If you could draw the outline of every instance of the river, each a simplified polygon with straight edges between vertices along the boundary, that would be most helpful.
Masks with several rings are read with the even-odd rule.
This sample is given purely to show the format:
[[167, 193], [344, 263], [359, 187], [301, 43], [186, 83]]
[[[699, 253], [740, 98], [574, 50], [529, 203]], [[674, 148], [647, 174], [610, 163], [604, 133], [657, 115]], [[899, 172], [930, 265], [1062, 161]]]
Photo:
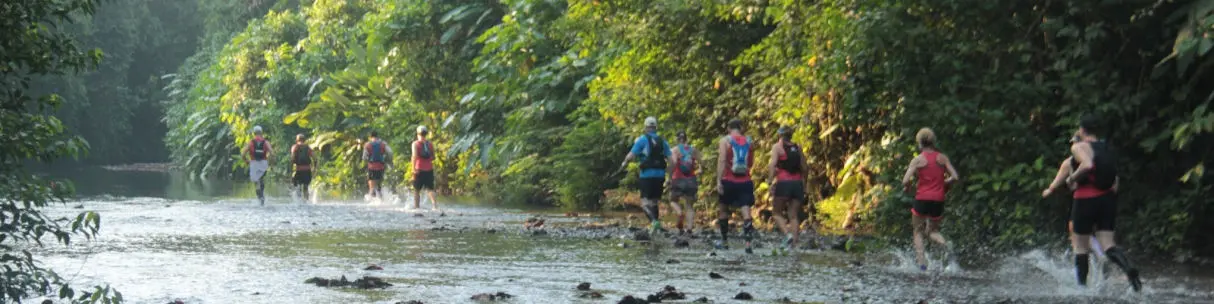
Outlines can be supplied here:
[[[70, 216], [85, 209], [99, 212], [103, 218], [100, 238], [66, 247], [52, 245], [36, 251], [44, 263], [78, 286], [109, 284], [121, 291], [128, 303], [168, 303], [179, 299], [184, 303], [392, 303], [415, 300], [427, 303], [469, 303], [474, 294], [504, 292], [516, 296], [507, 303], [614, 303], [628, 294], [643, 298], [669, 284], [687, 295], [685, 302], [704, 297], [715, 303], [777, 303], [786, 298], [796, 303], [1214, 303], [1214, 275], [1195, 266], [1159, 263], [1144, 266], [1145, 289], [1140, 295], [1130, 291], [1119, 271], [1112, 270], [1105, 280], [1096, 269], [1092, 285], [1084, 290], [1075, 286], [1071, 263], [1064, 253], [1041, 250], [996, 259], [964, 260], [960, 269], [917, 271], [906, 249], [856, 255], [834, 250], [803, 250], [790, 255], [773, 255], [767, 247], [748, 255], [737, 249], [712, 253], [707, 238], [692, 239], [690, 248], [676, 248], [667, 238], [659, 237], [652, 243], [635, 242], [625, 229], [580, 230], [551, 228], [551, 233], [539, 235], [523, 231], [523, 221], [536, 215], [545, 217], [550, 228], [603, 220], [588, 217], [572, 218], [554, 210], [526, 210], [483, 204], [441, 204], [442, 212], [412, 210], [400, 202], [376, 203], [345, 199], [321, 199], [316, 203], [295, 203], [276, 185], [270, 186], [271, 197], [264, 207], [254, 202], [248, 183], [191, 180], [178, 173], [128, 172], [81, 169], [60, 174], [75, 179], [81, 199], [47, 209], [51, 214]], [[370, 290], [320, 287], [303, 282], [312, 277], [356, 279], [368, 275], [382, 278], [394, 286]], [[583, 282], [591, 283], [592, 290], [605, 296], [600, 299], [584, 299], [574, 287]], [[754, 301], [733, 300], [741, 291], [753, 295]], [[383, 270], [362, 270], [371, 264], [382, 266]], [[724, 279], [709, 278], [709, 272], [719, 273]]]

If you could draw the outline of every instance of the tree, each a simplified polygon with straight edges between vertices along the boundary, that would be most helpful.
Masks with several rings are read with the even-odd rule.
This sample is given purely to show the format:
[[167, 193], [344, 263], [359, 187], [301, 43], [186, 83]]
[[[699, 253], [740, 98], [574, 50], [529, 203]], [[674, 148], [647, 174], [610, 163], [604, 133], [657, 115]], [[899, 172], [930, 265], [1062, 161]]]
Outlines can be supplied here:
[[28, 248], [42, 245], [43, 236], [51, 236], [62, 245], [68, 245], [76, 234], [92, 239], [100, 227], [100, 218], [95, 212], [82, 212], [74, 220], [51, 218], [39, 210], [53, 202], [63, 202], [72, 192], [71, 182], [49, 180], [32, 175], [24, 169], [27, 159], [49, 162], [62, 157], [79, 155], [87, 149], [87, 144], [81, 138], [65, 135], [63, 123], [49, 114], [64, 101], [56, 95], [31, 96], [26, 93], [34, 77], [80, 72], [94, 66], [102, 56], [98, 50], [82, 50], [71, 37], [55, 30], [56, 26], [68, 23], [78, 14], [92, 14], [98, 0], [73, 0], [69, 1], [26, 1], [4, 4], [0, 14], [0, 36], [6, 37], [0, 44], [0, 82], [0, 170], [0, 250], [0, 266], [7, 270], [0, 278], [0, 302], [20, 302], [26, 298], [57, 290], [59, 298], [83, 302], [117, 303], [121, 301], [121, 294], [107, 287], [96, 287], [94, 291], [78, 294], [54, 271], [39, 266]]

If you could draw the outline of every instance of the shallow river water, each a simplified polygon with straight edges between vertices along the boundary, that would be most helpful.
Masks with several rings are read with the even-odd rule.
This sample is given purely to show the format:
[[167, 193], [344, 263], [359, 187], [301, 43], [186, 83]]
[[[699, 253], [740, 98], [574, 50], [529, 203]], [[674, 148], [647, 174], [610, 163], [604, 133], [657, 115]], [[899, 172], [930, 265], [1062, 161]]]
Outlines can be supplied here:
[[[1182, 265], [1153, 265], [1144, 267], [1145, 288], [1142, 294], [1131, 293], [1119, 271], [1111, 270], [1106, 280], [1096, 271], [1093, 285], [1085, 289], [1075, 287], [1070, 260], [1061, 252], [1038, 251], [986, 261], [965, 260], [959, 269], [917, 271], [905, 250], [856, 255], [833, 250], [806, 250], [787, 255], [773, 255], [768, 246], [748, 256], [739, 249], [711, 252], [707, 238], [692, 239], [690, 248], [675, 248], [669, 238], [659, 237], [650, 243], [635, 242], [625, 229], [585, 231], [551, 229], [551, 233], [539, 235], [523, 231], [522, 221], [537, 215], [548, 218], [548, 227], [598, 221], [593, 218], [568, 218], [554, 211], [519, 210], [482, 204], [441, 204], [442, 212], [412, 210], [400, 202], [371, 203], [361, 200], [322, 199], [317, 203], [295, 203], [279, 190], [264, 207], [253, 202], [247, 185], [218, 182], [202, 184], [169, 173], [99, 172], [90, 170], [72, 173], [83, 199], [49, 209], [52, 214], [72, 215], [85, 209], [99, 212], [104, 220], [100, 238], [69, 247], [51, 246], [37, 251], [43, 262], [77, 285], [108, 284], [120, 290], [129, 303], [167, 303], [178, 299], [185, 303], [391, 303], [414, 300], [430, 303], [471, 303], [473, 294], [505, 292], [515, 296], [506, 303], [614, 303], [628, 294], [643, 298], [669, 284], [687, 295], [686, 303], [703, 296], [715, 303], [779, 303], [784, 298], [801, 303], [1214, 303], [1214, 281], [1208, 272]], [[311, 277], [356, 279], [366, 275], [382, 278], [394, 286], [372, 290], [328, 288], [303, 283]], [[586, 281], [603, 299], [583, 299], [575, 286]], [[740, 291], [752, 294], [753, 301], [733, 300]], [[383, 270], [363, 271], [370, 264], [382, 266]], [[709, 278], [709, 272], [719, 273], [724, 279]]]

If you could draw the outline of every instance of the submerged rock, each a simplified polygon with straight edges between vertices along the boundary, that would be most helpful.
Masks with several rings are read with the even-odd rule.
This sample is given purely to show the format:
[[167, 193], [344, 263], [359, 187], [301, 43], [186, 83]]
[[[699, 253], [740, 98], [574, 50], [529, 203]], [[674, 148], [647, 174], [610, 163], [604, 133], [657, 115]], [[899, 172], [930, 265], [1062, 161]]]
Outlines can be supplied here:
[[638, 299], [630, 295], [629, 295], [624, 297], [624, 298], [617, 302], [617, 304], [646, 304], [649, 302], [644, 300]]
[[385, 282], [381, 278], [366, 276], [351, 282], [344, 275], [339, 279], [328, 279], [317, 277], [310, 278], [304, 282], [307, 284], [313, 284], [322, 287], [351, 287], [363, 289], [368, 289], [385, 288], [393, 285]]
[[665, 300], [682, 300], [686, 298], [684, 293], [678, 292], [676, 288], [670, 285], [663, 287], [658, 293], [648, 296], [647, 300], [651, 303], [659, 303]]
[[684, 238], [679, 238], [674, 242], [674, 246], [682, 248], [689, 247], [690, 245], [688, 240]]
[[592, 289], [591, 288], [591, 284], [587, 282], [584, 282], [577, 285], [577, 290], [583, 290], [583, 291]]
[[676, 264], [680, 263], [680, 261], [675, 259], [670, 259], [666, 261], [666, 264]]
[[787, 297], [784, 297], [777, 302], [782, 303], [798, 303], [794, 301]]
[[481, 301], [495, 301], [509, 299], [514, 296], [503, 292], [492, 293], [484, 293], [475, 295], [471, 297], [472, 300]]
[[531, 235], [534, 236], [544, 236], [548, 235], [548, 232], [545, 230], [540, 229], [542, 230], [536, 230], [532, 231]]
[[410, 300], [412, 301], [403, 301], [397, 302], [394, 304], [424, 304], [423, 302], [415, 300]]
[[633, 239], [636, 241], [650, 241], [651, 237], [648, 232], [644, 231], [635, 231], [633, 234]]
[[363, 269], [369, 271], [378, 270], [382, 270], [384, 269], [380, 266], [373, 264], [370, 265]]
[[702, 297], [692, 301], [695, 303], [708, 303], [711, 301], [706, 297]]
[[709, 274], [710, 278], [715, 279], [721, 279], [725, 278], [723, 276], [719, 274], [714, 272], [710, 272]]
[[412, 216], [417, 217], [424, 217], [424, 214], [420, 213], [414, 213], [414, 215]]
[[735, 296], [734, 299], [739, 300], [753, 300], [753, 296], [750, 294], [746, 292], [741, 292]]
[[587, 292], [580, 295], [579, 296], [580, 298], [597, 299], [605, 297], [600, 293], [596, 292]]
[[497, 233], [497, 230], [495, 229], [489, 229], [485, 232], [487, 233], [494, 234], [492, 233]]

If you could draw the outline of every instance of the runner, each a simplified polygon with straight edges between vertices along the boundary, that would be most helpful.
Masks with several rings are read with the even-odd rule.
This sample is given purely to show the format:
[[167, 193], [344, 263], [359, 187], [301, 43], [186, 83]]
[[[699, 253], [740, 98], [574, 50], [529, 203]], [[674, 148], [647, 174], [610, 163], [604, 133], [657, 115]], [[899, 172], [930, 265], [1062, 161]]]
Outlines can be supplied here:
[[772, 146], [769, 170], [771, 174], [771, 195], [773, 199], [773, 217], [777, 226], [787, 235], [781, 246], [786, 250], [792, 249], [800, 236], [799, 226], [801, 222], [799, 218], [805, 194], [805, 174], [808, 170], [808, 166], [805, 161], [800, 147], [792, 142], [793, 130], [789, 127], [781, 127], [778, 131], [779, 141]]
[[944, 211], [944, 200], [948, 185], [958, 180], [959, 176], [946, 155], [938, 151], [935, 145], [936, 137], [933, 131], [928, 128], [921, 128], [916, 135], [916, 140], [921, 153], [912, 160], [903, 178], [904, 188], [909, 192], [913, 181], [917, 180], [916, 187], [915, 202], [911, 210], [912, 214], [913, 240], [916, 253], [916, 260], [921, 270], [927, 270], [925, 252], [924, 236], [927, 235], [931, 240], [947, 247], [949, 266], [955, 262], [955, 253], [951, 245], [947, 242], [939, 231]]
[[671, 149], [667, 142], [656, 133], [657, 121], [656, 117], [647, 117], [644, 121], [645, 133], [637, 138], [629, 152], [619, 167], [622, 171], [633, 158], [640, 158], [640, 177], [639, 184], [641, 195], [642, 207], [651, 223], [650, 231], [651, 235], [661, 230], [661, 225], [658, 210], [659, 200], [664, 192], [665, 178], [670, 169], [667, 164], [676, 162], [670, 153]]
[[417, 138], [412, 144], [413, 183], [414, 189], [414, 208], [419, 210], [423, 190], [432, 202], [432, 210], [438, 210], [437, 203], [434, 196], [435, 182], [435, 175], [433, 169], [433, 163], [436, 153], [432, 143], [427, 140], [428, 130], [424, 125], [417, 128]]
[[265, 205], [265, 199], [264, 192], [265, 184], [263, 178], [268, 171], [272, 153], [272, 148], [269, 142], [263, 138], [263, 129], [259, 126], [254, 126], [253, 130], [254, 138], [250, 141], [246, 160], [249, 167], [250, 180], [257, 185], [256, 193], [261, 205]]
[[[1043, 198], [1047, 197], [1056, 189], [1065, 185], [1065, 179], [1072, 173], [1071, 166], [1072, 157], [1069, 157], [1063, 161], [1054, 179], [1048, 189], [1043, 192]], [[1104, 259], [1104, 254], [1098, 241], [1094, 235], [1089, 238], [1089, 242], [1097, 256], [1098, 259]], [[1069, 141], [1072, 145], [1083, 140], [1078, 131], [1077, 131]], [[1068, 238], [1074, 234], [1073, 221], [1068, 220]]]
[[756, 233], [750, 209], [754, 202], [754, 186], [750, 171], [755, 159], [751, 148], [752, 140], [743, 134], [741, 119], [733, 119], [727, 124], [728, 134], [719, 140], [718, 151], [719, 158], [717, 164], [718, 179], [717, 190], [719, 195], [717, 224], [722, 238], [715, 243], [717, 249], [728, 249], [729, 219], [731, 215], [731, 208], [738, 208], [744, 220], [743, 231], [747, 253], [753, 253], [751, 241]]
[[[1110, 146], [1099, 136], [1103, 134], [1095, 118], [1091, 116], [1086, 116], [1081, 119], [1079, 131], [1080, 139], [1071, 146], [1072, 157], [1070, 163], [1071, 171], [1064, 181], [1069, 187], [1074, 189], [1071, 218], [1074, 230], [1071, 241], [1075, 254], [1075, 262], [1078, 285], [1086, 286], [1090, 264], [1089, 259], [1090, 246], [1088, 240], [1094, 231], [1099, 244], [1105, 248], [1105, 256], [1125, 273], [1134, 291], [1140, 292], [1142, 283], [1137, 270], [1121, 248], [1115, 244], [1116, 196], [1119, 180], [1117, 175], [1116, 158]], [[1049, 196], [1057, 188], [1052, 185], [1043, 192], [1043, 196]]]
[[[680, 234], [689, 236], [693, 235], [695, 223], [695, 213], [694, 204], [698, 193], [697, 168], [702, 155], [695, 148], [688, 144], [687, 134], [681, 130], [677, 135], [678, 144], [671, 151], [673, 157], [676, 161], [676, 166], [672, 176], [672, 198], [671, 202], [672, 209], [679, 217], [677, 224]], [[678, 204], [682, 198], [682, 205]]]
[[382, 196], [381, 183], [384, 177], [384, 173], [388, 162], [390, 162], [392, 150], [387, 144], [379, 138], [377, 131], [371, 131], [369, 141], [364, 147], [363, 160], [367, 162], [366, 166], [368, 174], [368, 181], [369, 191], [368, 195], [372, 198], [378, 198]]
[[294, 172], [292, 180], [293, 186], [300, 191], [299, 193], [306, 201], [309, 197], [309, 187], [313, 177], [312, 170], [315, 160], [313, 152], [309, 145], [305, 143], [307, 137], [303, 134], [297, 134], [296, 139], [296, 143], [291, 149], [291, 159], [294, 166]]

